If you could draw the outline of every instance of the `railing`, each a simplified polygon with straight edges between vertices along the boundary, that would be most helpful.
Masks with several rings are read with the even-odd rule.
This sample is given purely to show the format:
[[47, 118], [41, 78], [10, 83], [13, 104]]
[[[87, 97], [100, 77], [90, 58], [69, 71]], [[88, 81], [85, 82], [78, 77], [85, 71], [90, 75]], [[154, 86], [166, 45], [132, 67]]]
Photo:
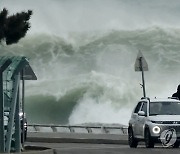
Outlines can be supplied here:
[[29, 124], [28, 127], [28, 132], [51, 132], [68, 133], [86, 133], [101, 134], [105, 133], [106, 134], [127, 134], [127, 127], [125, 126], [94, 126], [76, 125], [54, 125], [36, 124]]

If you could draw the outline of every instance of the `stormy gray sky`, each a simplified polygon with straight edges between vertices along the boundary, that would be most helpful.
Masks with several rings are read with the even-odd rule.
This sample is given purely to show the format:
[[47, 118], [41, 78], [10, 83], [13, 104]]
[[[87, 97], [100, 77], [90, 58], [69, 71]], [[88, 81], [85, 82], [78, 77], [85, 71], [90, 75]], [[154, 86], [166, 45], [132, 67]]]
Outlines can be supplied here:
[[1, 10], [4, 6], [11, 11], [8, 12], [11, 14], [23, 10], [32, 9], [34, 13], [31, 20], [32, 26], [30, 33], [39, 32], [44, 32], [44, 31], [57, 34], [58, 33], [62, 33], [77, 31], [97, 31], [113, 29], [140, 29], [154, 26], [166, 28], [167, 27], [180, 28], [180, 0], [174, 0], [173, 1], [167, 0], [105, 0], [43, 0], [31, 0], [33, 1], [25, 0], [1, 0], [0, 4]]

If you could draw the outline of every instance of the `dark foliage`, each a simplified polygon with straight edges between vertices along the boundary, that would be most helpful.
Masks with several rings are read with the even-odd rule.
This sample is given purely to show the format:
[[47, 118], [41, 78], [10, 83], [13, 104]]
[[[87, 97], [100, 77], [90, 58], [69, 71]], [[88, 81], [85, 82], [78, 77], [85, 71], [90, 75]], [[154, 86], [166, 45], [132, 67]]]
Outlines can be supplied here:
[[0, 43], [3, 40], [5, 40], [6, 44], [9, 45], [15, 43], [16, 43], [22, 38], [25, 36], [27, 32], [30, 27], [30, 25], [29, 20], [32, 14], [32, 11], [30, 10], [28, 10], [28, 12], [15, 13], [17, 14], [10, 16], [8, 16], [8, 10], [4, 8], [0, 13]]

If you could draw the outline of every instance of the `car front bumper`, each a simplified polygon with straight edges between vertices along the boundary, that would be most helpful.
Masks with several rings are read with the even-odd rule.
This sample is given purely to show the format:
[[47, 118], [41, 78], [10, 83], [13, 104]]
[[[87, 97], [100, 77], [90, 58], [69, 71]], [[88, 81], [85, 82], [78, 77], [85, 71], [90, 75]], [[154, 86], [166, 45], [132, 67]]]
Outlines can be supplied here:
[[[160, 140], [167, 137], [167, 133], [171, 134], [172, 135], [174, 136], [172, 137], [176, 137], [176, 140], [180, 141], [180, 127], [179, 123], [178, 125], [173, 124], [171, 125], [158, 124], [157, 124], [150, 126], [150, 129], [151, 137], [155, 139], [156, 140]], [[153, 127], [154, 127], [157, 126], [160, 128], [160, 132], [158, 133], [154, 133], [153, 131]]]

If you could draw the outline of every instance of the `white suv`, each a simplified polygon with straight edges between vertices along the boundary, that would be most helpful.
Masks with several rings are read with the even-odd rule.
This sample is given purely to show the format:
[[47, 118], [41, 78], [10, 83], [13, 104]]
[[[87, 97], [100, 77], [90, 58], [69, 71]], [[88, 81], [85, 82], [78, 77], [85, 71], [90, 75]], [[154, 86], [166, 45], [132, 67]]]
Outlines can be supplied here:
[[[145, 141], [145, 146], [148, 148], [153, 148], [155, 143], [162, 141], [162, 132], [163, 134], [166, 130], [166, 134], [168, 130], [175, 130], [176, 139], [172, 146], [178, 148], [179, 146], [180, 140], [180, 100], [175, 99], [171, 98], [167, 99], [155, 99], [151, 100], [148, 98], [142, 98], [137, 104], [132, 113], [131, 118], [129, 121], [128, 132], [128, 139], [129, 145], [132, 149], [137, 147], [139, 141]], [[171, 134], [167, 134], [163, 136], [165, 138], [166, 142], [166, 143], [170, 141], [172, 137], [172, 132]]]

